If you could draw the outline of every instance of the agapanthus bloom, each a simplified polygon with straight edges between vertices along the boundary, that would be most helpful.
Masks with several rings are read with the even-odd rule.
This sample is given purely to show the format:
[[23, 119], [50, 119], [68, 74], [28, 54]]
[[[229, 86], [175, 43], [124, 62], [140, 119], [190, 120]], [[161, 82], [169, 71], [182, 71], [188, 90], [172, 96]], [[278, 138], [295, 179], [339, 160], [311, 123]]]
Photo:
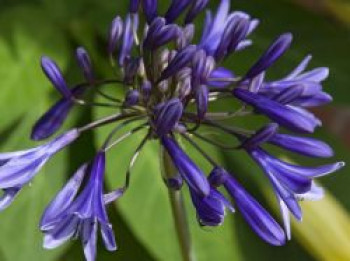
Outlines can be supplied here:
[[[329, 74], [327, 67], [305, 71], [312, 56], [307, 56], [295, 69], [282, 79], [268, 81], [266, 76], [271, 66], [281, 59], [292, 43], [292, 34], [285, 33], [277, 37], [248, 70], [241, 75], [224, 65], [223, 61], [237, 52], [245, 50], [254, 43], [248, 38], [259, 24], [258, 20], [241, 11], [230, 12], [230, 0], [221, 0], [217, 12], [207, 11], [203, 29], [194, 27], [193, 21], [207, 6], [209, 0], [173, 0], [165, 14], [158, 11], [157, 0], [130, 0], [129, 11], [125, 18], [118, 16], [111, 21], [106, 48], [106, 57], [118, 78], [100, 79], [94, 69], [96, 65], [86, 49], [79, 47], [76, 51], [76, 60], [84, 81], [71, 87], [59, 67], [51, 58], [43, 56], [41, 63], [43, 71], [61, 97], [34, 125], [31, 138], [38, 141], [51, 137], [59, 131], [72, 110], [77, 106], [110, 107], [115, 110], [110, 115], [70, 130], [35, 148], [17, 152], [0, 154], [0, 189], [4, 190], [0, 202], [0, 211], [9, 206], [24, 186], [29, 183], [51, 157], [86, 132], [110, 124], [114, 128], [91, 162], [87, 159], [47, 207], [40, 223], [40, 228], [44, 234], [44, 248], [54, 248], [73, 238], [79, 237], [82, 241], [86, 260], [91, 261], [96, 260], [96, 246], [99, 233], [107, 250], [113, 251], [117, 249], [113, 230], [108, 218], [106, 209], [110, 203], [122, 197], [130, 185], [130, 167], [126, 171], [126, 182], [110, 194], [104, 192], [106, 154], [113, 149], [118, 150], [118, 142], [131, 137], [140, 130], [146, 130], [146, 134], [130, 160], [130, 166], [137, 163], [136, 159], [146, 143], [151, 140], [159, 140], [162, 154], [161, 160], [166, 160], [178, 174], [163, 177], [169, 190], [178, 192], [187, 188], [200, 225], [214, 227], [219, 226], [224, 222], [227, 212], [240, 213], [251, 228], [261, 239], [272, 245], [281, 246], [291, 237], [290, 213], [298, 220], [303, 219], [299, 200], [317, 200], [322, 198], [324, 190], [315, 183], [314, 179], [335, 172], [344, 166], [343, 162], [330, 163], [319, 166], [300, 166], [272, 155], [267, 145], [277, 146], [287, 151], [310, 157], [328, 158], [334, 156], [329, 144], [303, 134], [312, 134], [322, 123], [308, 108], [323, 105], [332, 101], [332, 97], [323, 91], [322, 84]], [[235, 153], [247, 153], [261, 169], [271, 186], [281, 210], [281, 220], [277, 220], [243, 186], [235, 173], [230, 173], [211, 157], [210, 153], [201, 148], [197, 141], [202, 141]], [[265, 117], [265, 126], [257, 125], [253, 130], [234, 125], [228, 120], [239, 116], [235, 123], [244, 122], [247, 114]], [[211, 173], [205, 173], [202, 165], [194, 161], [183, 145], [183, 141], [192, 146], [213, 166]], [[205, 128], [228, 136], [228, 142], [235, 141], [235, 145], [229, 146], [202, 132]], [[231, 111], [212, 111], [212, 103], [220, 103], [223, 98], [232, 100]], [[117, 89], [124, 89], [124, 97], [114, 96]], [[193, 40], [196, 32], [202, 36], [198, 42]], [[119, 134], [126, 126], [134, 126], [125, 133]]]

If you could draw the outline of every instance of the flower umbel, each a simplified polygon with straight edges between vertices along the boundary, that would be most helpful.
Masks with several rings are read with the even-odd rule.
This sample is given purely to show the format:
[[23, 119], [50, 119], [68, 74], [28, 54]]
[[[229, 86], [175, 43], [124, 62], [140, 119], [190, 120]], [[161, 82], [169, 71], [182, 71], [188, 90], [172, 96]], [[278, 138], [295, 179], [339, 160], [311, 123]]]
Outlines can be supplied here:
[[[68, 240], [79, 237], [82, 241], [86, 261], [96, 260], [99, 233], [107, 250], [112, 251], [117, 249], [113, 230], [107, 214], [108, 205], [123, 196], [131, 184], [131, 170], [144, 146], [151, 140], [157, 140], [163, 153], [177, 172], [175, 176], [164, 178], [165, 184], [171, 192], [180, 192], [187, 187], [200, 225], [213, 227], [220, 226], [224, 221], [227, 211], [240, 213], [251, 228], [261, 239], [272, 245], [281, 246], [291, 239], [290, 213], [300, 222], [302, 218], [301, 200], [320, 200], [324, 194], [322, 188], [317, 186], [313, 179], [335, 172], [344, 166], [343, 161], [313, 167], [296, 165], [278, 158], [268, 152], [269, 145], [276, 146], [290, 152], [309, 157], [328, 158], [333, 157], [333, 150], [323, 141], [301, 135], [311, 134], [321, 125], [321, 121], [307, 109], [332, 102], [332, 97], [323, 91], [322, 83], [329, 75], [327, 67], [305, 71], [312, 57], [308, 56], [293, 70], [280, 80], [266, 80], [266, 76], [271, 67], [287, 52], [292, 42], [292, 36], [289, 32], [277, 37], [267, 49], [245, 73], [239, 75], [230, 68], [225, 67], [223, 61], [238, 52], [245, 50], [254, 43], [248, 38], [259, 24], [258, 20], [241, 11], [230, 12], [230, 0], [221, 0], [216, 13], [207, 11], [202, 32], [192, 23], [207, 6], [209, 0], [173, 0], [164, 15], [158, 11], [157, 0], [130, 0], [129, 11], [125, 18], [116, 16], [111, 23], [107, 38], [106, 55], [116, 76], [100, 79], [98, 68], [86, 49], [78, 47], [75, 54], [84, 82], [70, 86], [59, 67], [51, 58], [43, 56], [41, 62], [42, 70], [60, 95], [60, 99], [35, 123], [30, 137], [36, 141], [47, 139], [59, 131], [72, 110], [79, 106], [107, 108], [110, 115], [70, 130], [37, 147], [27, 150], [0, 154], [0, 188], [3, 192], [0, 201], [0, 210], [7, 209], [25, 185], [29, 183], [52, 156], [87, 132], [108, 125], [113, 126], [113, 130], [100, 147], [93, 160], [81, 166], [46, 208], [39, 226], [44, 235], [44, 247], [49, 249], [58, 247]], [[229, 173], [214, 160], [209, 153], [200, 146], [199, 141], [236, 153], [246, 153], [261, 169], [271, 186], [281, 210], [281, 221], [284, 227], [242, 186], [236, 173]], [[106, 155], [110, 150], [117, 149], [120, 142], [143, 130], [144, 136], [131, 158], [125, 177], [125, 183], [110, 193], [104, 193]], [[212, 170], [207, 176], [203, 168], [186, 152], [183, 142], [188, 143], [212, 165]], [[265, 117], [265, 125], [256, 125], [254, 129], [247, 129], [237, 126], [240, 120], [243, 124], [247, 115]], [[223, 98], [232, 100], [230, 111], [213, 110], [213, 104], [219, 105]], [[207, 129], [225, 137], [230, 145], [221, 143], [212, 136], [205, 134]], [[196, 29], [203, 35], [198, 43], [193, 40]], [[123, 97], [111, 95], [123, 89]], [[233, 203], [226, 199], [223, 190], [232, 198]]]

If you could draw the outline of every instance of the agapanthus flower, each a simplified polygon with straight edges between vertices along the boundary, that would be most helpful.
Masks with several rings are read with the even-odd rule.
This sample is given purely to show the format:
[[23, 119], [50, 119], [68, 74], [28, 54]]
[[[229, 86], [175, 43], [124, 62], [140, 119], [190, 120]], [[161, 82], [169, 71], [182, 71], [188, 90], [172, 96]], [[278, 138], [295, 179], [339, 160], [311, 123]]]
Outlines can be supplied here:
[[[106, 248], [110, 251], [115, 251], [117, 248], [111, 224], [109, 222], [105, 206], [106, 204], [103, 192], [103, 180], [105, 169], [105, 152], [99, 152], [91, 165], [84, 164], [75, 174], [66, 185], [58, 194], [50, 204], [45, 211], [40, 224], [41, 229], [45, 235], [44, 242], [44, 247], [50, 249], [55, 248], [62, 244], [70, 238], [80, 236], [84, 249], [86, 260], [95, 260], [96, 254], [97, 234], [97, 230], [100, 229], [102, 238]], [[90, 176], [85, 187], [77, 197], [77, 195], [87, 171]]]
[[[71, 111], [77, 106], [112, 108], [112, 114], [66, 131], [44, 144], [29, 150], [0, 154], [0, 189], [4, 190], [0, 202], [0, 211], [9, 206], [24, 186], [29, 183], [52, 156], [87, 132], [108, 125], [113, 126], [111, 133], [99, 148], [94, 159], [80, 167], [45, 210], [39, 227], [44, 234], [44, 248], [56, 248], [71, 238], [81, 237], [86, 260], [91, 261], [96, 260], [99, 231], [107, 250], [113, 251], [117, 249], [113, 230], [107, 215], [107, 208], [109, 204], [122, 197], [131, 185], [130, 175], [143, 147], [151, 140], [158, 140], [163, 163], [163, 178], [170, 193], [180, 193], [188, 188], [199, 225], [215, 227], [224, 223], [227, 212], [238, 212], [261, 239], [272, 245], [281, 246], [291, 237], [290, 214], [300, 221], [302, 217], [301, 200], [320, 200], [324, 190], [315, 182], [316, 178], [333, 173], [344, 166], [343, 162], [327, 163], [320, 166], [302, 166], [271, 154], [268, 146], [276, 146], [290, 152], [310, 157], [329, 158], [334, 154], [332, 148], [322, 141], [303, 134], [311, 134], [321, 125], [321, 121], [307, 109], [332, 102], [332, 97], [323, 90], [322, 83], [328, 77], [329, 71], [324, 67], [305, 71], [312, 56], [307, 56], [297, 67], [280, 80], [266, 80], [269, 70], [288, 50], [292, 42], [292, 34], [284, 33], [277, 37], [242, 76], [222, 63], [237, 52], [245, 50], [254, 43], [249, 38], [260, 21], [241, 11], [230, 12], [230, 0], [221, 0], [215, 14], [207, 9], [203, 29], [196, 28], [194, 21], [207, 6], [209, 0], [173, 0], [165, 13], [160, 13], [157, 0], [130, 0], [129, 10], [125, 17], [116, 16], [111, 23], [107, 38], [106, 57], [115, 73], [109, 78], [99, 79], [96, 65], [84, 47], [76, 48], [77, 65], [80, 69], [82, 82], [76, 85], [70, 85], [58, 64], [46, 56], [41, 59], [42, 70], [61, 97], [34, 125], [31, 135], [32, 140], [39, 141], [54, 136], [63, 126]], [[260, 168], [269, 182], [281, 211], [281, 221], [264, 207], [243, 187], [237, 174], [228, 171], [211, 157], [210, 150], [204, 150], [198, 141], [228, 150], [232, 153], [247, 153]], [[119, 148], [119, 142], [145, 130], [144, 137], [136, 149], [125, 172], [125, 183], [110, 193], [104, 193], [105, 171], [105, 158], [110, 150]], [[185, 148], [184, 143], [194, 148], [213, 168], [209, 175]], [[267, 123], [263, 126], [258, 124], [250, 129], [235, 126], [245, 122], [245, 115], [264, 117]], [[233, 100], [229, 111], [212, 111], [212, 105], [220, 103], [223, 98]], [[227, 134], [227, 144], [223, 144], [207, 133]], [[202, 36], [198, 43], [193, 39], [196, 33]], [[234, 124], [228, 119], [238, 117]], [[122, 97], [115, 95], [124, 89]], [[209, 127], [211, 132], [202, 132]], [[230, 146], [231, 140], [236, 143]]]

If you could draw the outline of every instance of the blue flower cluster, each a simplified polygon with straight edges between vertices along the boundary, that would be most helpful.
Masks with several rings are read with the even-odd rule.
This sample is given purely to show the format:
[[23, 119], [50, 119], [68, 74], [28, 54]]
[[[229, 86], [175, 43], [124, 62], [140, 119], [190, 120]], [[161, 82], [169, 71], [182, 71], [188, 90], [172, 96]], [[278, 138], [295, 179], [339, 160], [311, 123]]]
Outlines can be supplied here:
[[[76, 140], [86, 132], [109, 124], [115, 127], [92, 161], [81, 166], [45, 210], [39, 227], [44, 234], [44, 248], [55, 248], [72, 238], [81, 237], [86, 260], [91, 261], [96, 259], [97, 230], [99, 230], [106, 249], [112, 251], [117, 249], [114, 234], [106, 212], [106, 206], [122, 196], [130, 184], [130, 168], [127, 172], [125, 185], [109, 193], [104, 192], [104, 181], [106, 153], [128, 137], [141, 130], [147, 130], [147, 134], [142, 141], [131, 160], [131, 167], [144, 146], [149, 140], [158, 139], [179, 174], [164, 181], [170, 190], [181, 190], [185, 183], [189, 190], [198, 221], [203, 226], [220, 226], [224, 221], [226, 209], [233, 213], [236, 208], [252, 229], [265, 241], [276, 246], [282, 245], [291, 237], [290, 224], [290, 213], [298, 220], [302, 220], [302, 212], [298, 202], [302, 200], [317, 200], [322, 198], [324, 190], [315, 183], [314, 179], [334, 172], [343, 167], [344, 163], [340, 162], [314, 167], [308, 167], [291, 164], [275, 157], [266, 150], [265, 144], [276, 146], [291, 152], [310, 157], [328, 158], [333, 156], [333, 150], [322, 141], [300, 135], [313, 133], [322, 122], [307, 109], [329, 103], [333, 98], [322, 90], [322, 83], [328, 76], [328, 68], [306, 69], [311, 59], [308, 55], [295, 69], [282, 79], [269, 81], [265, 77], [266, 71], [290, 48], [292, 36], [289, 32], [278, 37], [245, 74], [239, 75], [223, 65], [223, 61], [233, 54], [247, 49], [253, 42], [248, 38], [260, 22], [242, 11], [230, 12], [230, 0], [221, 0], [216, 13], [207, 9], [201, 39], [194, 44], [195, 26], [192, 21], [208, 6], [209, 0], [173, 0], [165, 15], [159, 15], [157, 0], [131, 0], [128, 13], [124, 19], [118, 16], [112, 21], [108, 37], [107, 54], [118, 77], [100, 80], [86, 50], [81, 47], [76, 50], [76, 58], [85, 80], [80, 84], [70, 87], [56, 63], [48, 57], [43, 57], [41, 63], [43, 71], [62, 97], [39, 119], [33, 128], [31, 138], [38, 141], [49, 138], [59, 130], [72, 109], [77, 106], [95, 106], [116, 108], [114, 112], [109, 116], [65, 132], [43, 145], [27, 150], [0, 154], [0, 187], [3, 191], [0, 201], [0, 211], [9, 206], [24, 186], [28, 184], [53, 155]], [[197, 143], [197, 139], [212, 145], [235, 151], [244, 151], [259, 165], [270, 183], [280, 205], [284, 229], [272, 216], [240, 183], [234, 175], [218, 165]], [[239, 116], [241, 121], [248, 115], [264, 115], [268, 123], [264, 126], [257, 126], [255, 130], [247, 130], [225, 122], [224, 120]], [[207, 176], [202, 170], [180, 146], [179, 139], [185, 140], [201, 153], [214, 168]], [[210, 105], [228, 97], [240, 104], [236, 111], [210, 112]], [[204, 128], [210, 128], [221, 134], [229, 135], [238, 145], [229, 147], [200, 132]], [[126, 89], [124, 98], [120, 99], [104, 92], [106, 86], [110, 89], [122, 86]], [[123, 127], [139, 121], [139, 126], [116, 138], [117, 134]], [[221, 190], [226, 191], [233, 201], [226, 198]], [[99, 95], [103, 101], [95, 102], [93, 98]], [[279, 130], [290, 131], [283, 134]]]

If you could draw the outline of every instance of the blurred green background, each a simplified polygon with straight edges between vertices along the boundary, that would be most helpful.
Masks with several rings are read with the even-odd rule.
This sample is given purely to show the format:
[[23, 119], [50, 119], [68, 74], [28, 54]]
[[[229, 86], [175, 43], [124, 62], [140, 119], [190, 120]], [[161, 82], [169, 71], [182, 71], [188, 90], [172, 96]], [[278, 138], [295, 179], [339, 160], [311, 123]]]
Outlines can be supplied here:
[[[125, 15], [128, 0], [0, 0], [0, 141], [1, 151], [19, 150], [34, 145], [29, 139], [31, 127], [35, 121], [58, 97], [40, 70], [39, 59], [44, 54], [51, 56], [58, 62], [70, 83], [77, 83], [82, 80], [74, 60], [74, 49], [80, 45], [85, 46], [93, 58], [96, 71], [101, 77], [111, 75], [105, 53], [106, 37], [109, 24], [116, 14]], [[245, 11], [262, 20], [261, 24], [253, 37], [255, 46], [229, 61], [229, 66], [244, 71], [278, 34], [291, 30], [295, 37], [292, 48], [271, 71], [268, 76], [272, 78], [288, 73], [308, 52], [314, 55], [312, 66], [330, 66], [331, 75], [325, 86], [326, 90], [334, 96], [334, 103], [314, 112], [324, 120], [324, 128], [315, 135], [330, 143], [336, 151], [336, 159], [350, 162], [350, 2], [343, 0], [237, 0], [232, 2], [232, 8]], [[303, 204], [305, 216], [302, 224], [293, 223], [293, 240], [284, 247], [276, 248], [263, 243], [249, 228], [238, 214], [228, 215], [224, 225], [217, 229], [203, 229], [198, 227], [193, 210], [187, 208], [196, 255], [199, 261], [213, 260], [226, 261], [266, 260], [303, 261], [313, 260], [350, 261], [350, 177], [349, 168], [345, 168], [336, 174], [319, 180], [327, 189], [327, 196], [323, 201]], [[98, 260], [159, 260], [174, 261], [180, 258], [167, 192], [160, 178], [157, 145], [153, 144], [146, 147], [137, 164], [131, 189], [117, 204], [110, 208], [110, 217], [114, 227], [120, 250], [115, 253], [108, 253], [100, 246]], [[60, 188], [77, 166], [92, 156], [99, 141], [106, 132], [87, 134], [75, 145], [56, 156], [44, 169], [34, 182], [23, 191], [14, 204], [0, 215], [0, 261], [73, 261], [83, 260], [80, 242], [73, 242], [53, 251], [42, 250], [42, 237], [38, 229], [38, 223], [45, 206]], [[256, 181], [256, 176], [262, 176], [259, 169], [243, 155], [233, 155], [217, 151], [216, 155], [229, 169], [237, 173], [250, 192], [261, 200], [272, 211], [276, 210], [276, 205], [267, 185]], [[123, 175], [126, 162], [130, 157], [137, 141], [132, 140], [108, 158], [108, 187], [112, 188]], [[100, 112], [85, 109], [75, 110], [65, 128], [86, 122], [98, 116]], [[325, 162], [299, 158], [292, 159], [302, 164], [321, 164]], [[212, 6], [216, 6], [219, 1], [211, 0]], [[162, 0], [162, 8], [168, 3]]]

